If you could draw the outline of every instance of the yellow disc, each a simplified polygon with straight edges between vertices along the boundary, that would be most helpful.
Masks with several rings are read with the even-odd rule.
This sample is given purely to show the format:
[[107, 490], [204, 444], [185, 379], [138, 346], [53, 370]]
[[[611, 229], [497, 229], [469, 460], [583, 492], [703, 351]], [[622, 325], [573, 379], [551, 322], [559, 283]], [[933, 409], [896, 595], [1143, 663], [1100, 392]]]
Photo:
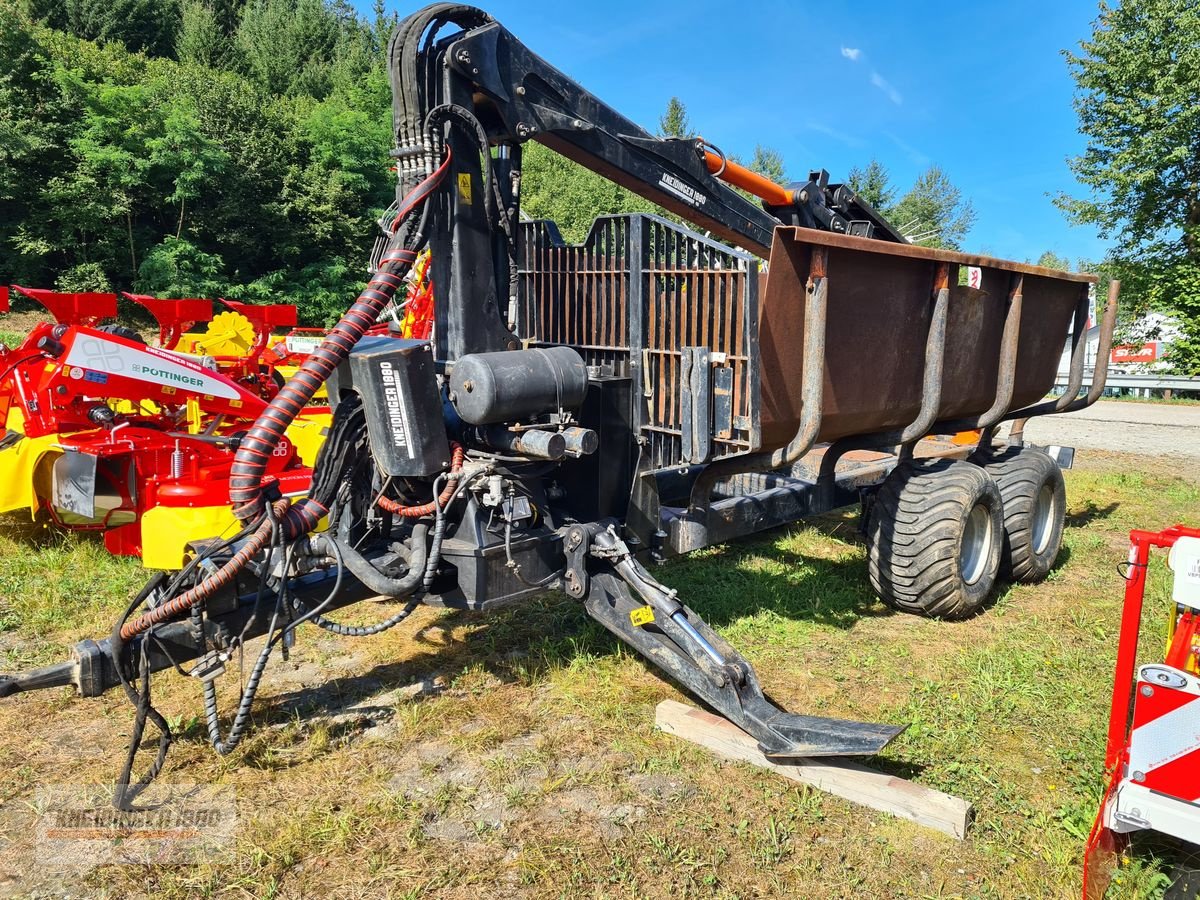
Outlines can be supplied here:
[[235, 357], [244, 356], [254, 344], [255, 333], [253, 324], [242, 314], [232, 311], [225, 311], [214, 316], [204, 333], [191, 335], [190, 346], [184, 346], [188, 341], [181, 341], [179, 349], [195, 354], [225, 357]]

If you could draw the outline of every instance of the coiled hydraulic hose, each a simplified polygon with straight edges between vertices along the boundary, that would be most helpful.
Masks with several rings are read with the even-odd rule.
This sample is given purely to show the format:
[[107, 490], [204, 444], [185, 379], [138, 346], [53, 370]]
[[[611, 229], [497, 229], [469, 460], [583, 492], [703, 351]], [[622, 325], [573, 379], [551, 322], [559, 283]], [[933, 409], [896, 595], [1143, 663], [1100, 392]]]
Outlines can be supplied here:
[[[270, 457], [287, 429], [386, 306], [416, 258], [416, 250], [394, 245], [386, 254], [379, 270], [338, 324], [271, 401], [240, 444], [231, 468], [230, 495], [235, 515], [243, 522], [251, 522], [264, 511], [263, 480]], [[276, 527], [281, 528], [284, 540], [291, 540], [314, 529], [328, 510], [317, 500], [306, 498], [292, 506], [286, 499], [273, 505], [274, 518], [268, 514], [239, 551], [216, 572], [192, 588], [121, 627], [120, 635], [126, 642], [156, 625], [181, 615], [228, 584], [270, 540]], [[397, 227], [426, 201], [443, 180], [452, 158], [448, 148], [443, 163], [403, 199], [395, 221]]]
[[385, 496], [380, 496], [376, 503], [381, 509], [404, 518], [420, 518], [434, 514], [447, 505], [454, 495], [460, 477], [465, 455], [464, 448], [456, 442], [451, 442], [452, 458], [450, 471], [445, 488], [435, 500], [421, 505], [406, 506]]
[[231, 582], [246, 564], [263, 549], [272, 538], [278, 519], [285, 516], [290, 505], [287, 500], [275, 501], [272, 508], [275, 517], [267, 516], [232, 558], [215, 572], [193, 587], [143, 614], [136, 619], [123, 625], [120, 630], [122, 640], [127, 641], [157, 625], [179, 616], [188, 611], [197, 603], [209, 597]]
[[[242, 521], [249, 521], [263, 510], [263, 478], [273, 451], [291, 424], [377, 318], [404, 282], [405, 275], [416, 259], [417, 250], [395, 245], [387, 251], [379, 269], [355, 302], [334, 327], [331, 332], [271, 401], [242, 441], [231, 469], [230, 496], [235, 515]], [[282, 525], [285, 540], [291, 540], [314, 529], [328, 510], [315, 499], [305, 498], [287, 510]], [[448, 151], [441, 166], [409, 193], [400, 206], [395, 220], [399, 224], [424, 203], [443, 179], [452, 159]]]

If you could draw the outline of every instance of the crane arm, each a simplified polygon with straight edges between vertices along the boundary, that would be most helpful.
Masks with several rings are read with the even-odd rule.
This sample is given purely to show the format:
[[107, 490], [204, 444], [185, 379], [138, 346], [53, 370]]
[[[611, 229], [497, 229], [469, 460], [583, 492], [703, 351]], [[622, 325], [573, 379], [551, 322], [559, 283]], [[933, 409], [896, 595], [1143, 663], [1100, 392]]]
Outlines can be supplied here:
[[[808, 182], [780, 186], [730, 159], [704, 139], [656, 137], [608, 105], [533, 52], [488, 14], [468, 6], [445, 3], [428, 7], [402, 21], [389, 49], [400, 196], [440, 164], [445, 147], [452, 151], [450, 200], [432, 205], [429, 232], [434, 261], [433, 283], [449, 291], [450, 306], [439, 303], [438, 356], [451, 361], [466, 353], [502, 349], [512, 342], [501, 313], [505, 285], [514, 292], [512, 240], [507, 260], [499, 233], [514, 234], [519, 211], [520, 147], [534, 140], [726, 241], [766, 258], [775, 226], [792, 225], [904, 243], [905, 238], [847, 185], [830, 183], [826, 171], [811, 172]], [[469, 281], [473, 309], [465, 313], [453, 298]], [[481, 258], [492, 256], [492, 286], [480, 284]]]

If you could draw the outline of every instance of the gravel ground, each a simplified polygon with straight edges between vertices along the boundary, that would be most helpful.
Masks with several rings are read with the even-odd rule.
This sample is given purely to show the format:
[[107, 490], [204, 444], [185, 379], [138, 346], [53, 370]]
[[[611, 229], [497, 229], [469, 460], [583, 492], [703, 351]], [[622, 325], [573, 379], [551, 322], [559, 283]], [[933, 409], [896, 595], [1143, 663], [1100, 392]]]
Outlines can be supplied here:
[[1025, 429], [1025, 440], [1041, 445], [1072, 446], [1080, 450], [1104, 450], [1154, 457], [1188, 457], [1190, 462], [1200, 459], [1200, 405], [1161, 404], [1102, 401], [1089, 408], [1072, 414], [1040, 417], [1030, 420]]

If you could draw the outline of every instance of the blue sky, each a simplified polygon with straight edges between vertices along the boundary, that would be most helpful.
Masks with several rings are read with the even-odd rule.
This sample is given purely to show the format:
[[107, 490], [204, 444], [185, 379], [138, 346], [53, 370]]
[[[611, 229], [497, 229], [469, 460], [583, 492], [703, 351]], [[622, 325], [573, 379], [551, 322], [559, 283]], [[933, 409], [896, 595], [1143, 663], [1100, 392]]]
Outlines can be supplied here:
[[[729, 153], [749, 159], [757, 142], [781, 152], [790, 176], [803, 179], [810, 168], [825, 168], [839, 181], [849, 168], [877, 156], [903, 190], [932, 162], [939, 164], [974, 203], [978, 216], [964, 249], [1020, 260], [1035, 259], [1046, 249], [1073, 260], [1102, 258], [1107, 247], [1092, 228], [1070, 226], [1050, 199], [1061, 192], [1080, 192], [1065, 160], [1085, 148], [1072, 105], [1073, 83], [1061, 51], [1087, 37], [1098, 10], [1095, 0], [1014, 0], [901, 2], [876, 0], [741, 0], [697, 0], [666, 4], [613, 0], [597, 3], [484, 0], [480, 4], [535, 51], [618, 110], [653, 130], [670, 95], [685, 101], [693, 127]], [[415, 8], [390, 1], [401, 16]]]

